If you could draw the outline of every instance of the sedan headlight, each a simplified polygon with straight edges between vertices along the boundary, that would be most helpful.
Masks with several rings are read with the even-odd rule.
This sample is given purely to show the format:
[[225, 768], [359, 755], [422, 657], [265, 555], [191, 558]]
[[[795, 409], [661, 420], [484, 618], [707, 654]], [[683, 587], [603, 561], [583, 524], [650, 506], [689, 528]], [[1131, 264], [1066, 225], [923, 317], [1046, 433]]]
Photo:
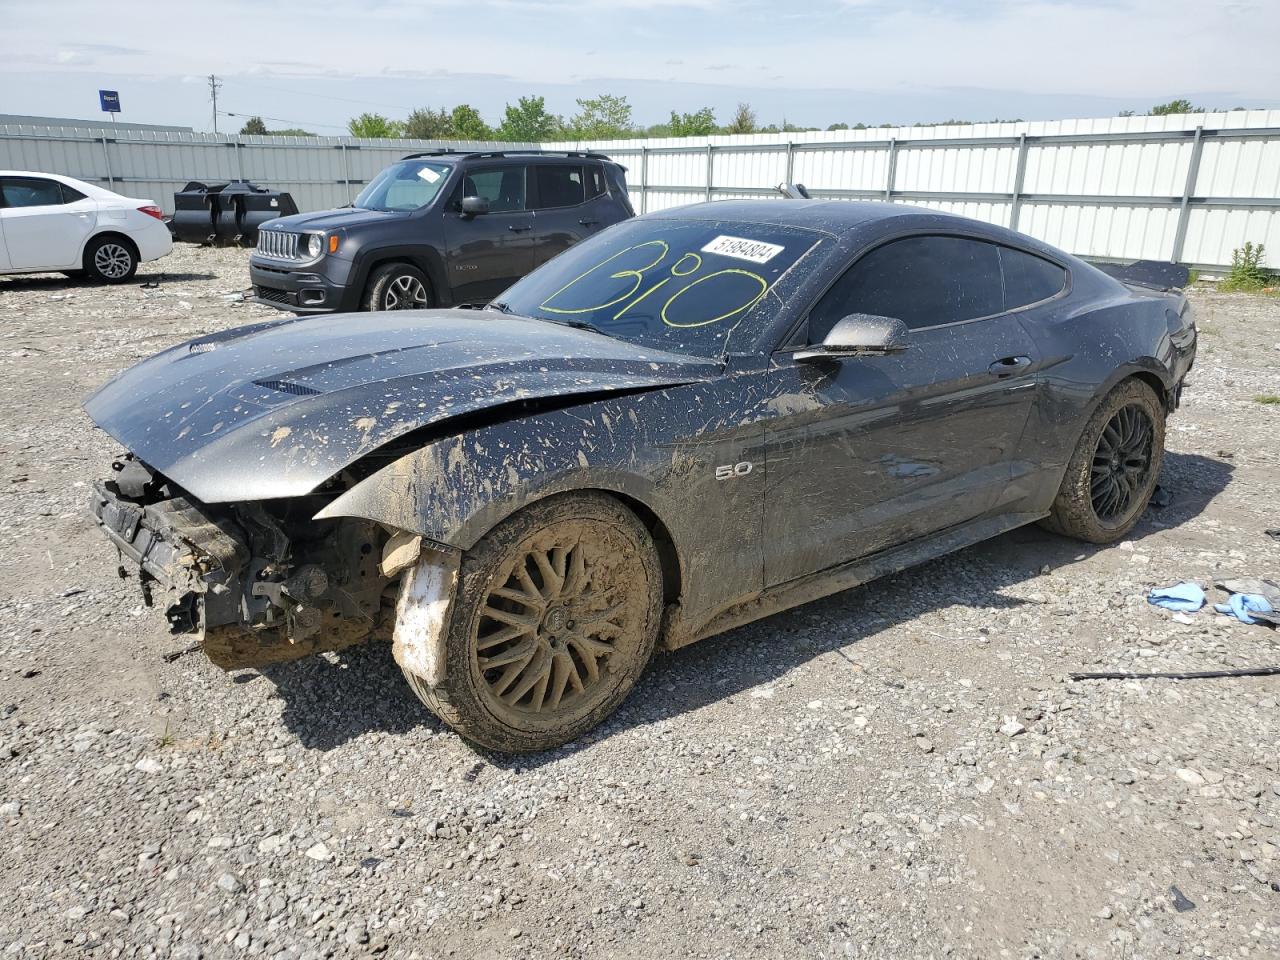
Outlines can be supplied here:
[[318, 234], [309, 234], [307, 244], [307, 250], [310, 257], [314, 259], [320, 257], [324, 249], [324, 239], [322, 235]]

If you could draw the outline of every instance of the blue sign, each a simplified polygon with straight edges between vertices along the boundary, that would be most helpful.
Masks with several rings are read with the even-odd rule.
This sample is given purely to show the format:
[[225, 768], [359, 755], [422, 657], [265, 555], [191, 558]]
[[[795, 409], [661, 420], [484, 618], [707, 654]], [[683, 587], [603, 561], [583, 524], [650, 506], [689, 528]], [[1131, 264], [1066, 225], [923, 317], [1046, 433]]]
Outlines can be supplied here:
[[102, 112], [117, 113], [121, 112], [119, 92], [111, 90], [99, 90], [101, 108]]

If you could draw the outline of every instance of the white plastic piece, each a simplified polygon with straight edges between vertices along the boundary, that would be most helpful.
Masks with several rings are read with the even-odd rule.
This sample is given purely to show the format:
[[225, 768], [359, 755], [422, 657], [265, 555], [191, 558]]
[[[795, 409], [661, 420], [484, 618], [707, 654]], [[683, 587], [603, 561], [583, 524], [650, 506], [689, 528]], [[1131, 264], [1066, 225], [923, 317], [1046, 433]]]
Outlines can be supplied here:
[[446, 674], [446, 637], [457, 580], [460, 556], [431, 550], [423, 549], [416, 563], [403, 577], [397, 602], [397, 612], [393, 638], [393, 657], [401, 667], [432, 685], [442, 682]]

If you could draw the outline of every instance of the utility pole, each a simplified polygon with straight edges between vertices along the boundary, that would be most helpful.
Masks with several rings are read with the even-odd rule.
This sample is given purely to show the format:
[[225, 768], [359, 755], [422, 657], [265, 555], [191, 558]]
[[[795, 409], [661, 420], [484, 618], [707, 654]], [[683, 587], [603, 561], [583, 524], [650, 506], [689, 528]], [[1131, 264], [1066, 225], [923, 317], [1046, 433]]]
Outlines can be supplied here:
[[217, 110], [217, 96], [221, 83], [216, 77], [216, 75], [211, 74], [208, 78], [212, 103], [212, 109], [213, 131], [216, 135], [218, 131]]

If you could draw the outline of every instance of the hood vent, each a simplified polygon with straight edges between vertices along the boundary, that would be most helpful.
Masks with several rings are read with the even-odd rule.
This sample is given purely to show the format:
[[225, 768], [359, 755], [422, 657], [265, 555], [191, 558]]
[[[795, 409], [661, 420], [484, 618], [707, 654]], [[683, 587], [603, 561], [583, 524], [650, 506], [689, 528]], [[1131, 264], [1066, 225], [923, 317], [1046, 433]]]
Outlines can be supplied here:
[[261, 387], [297, 396], [308, 396], [319, 395], [322, 391], [306, 385], [284, 380], [259, 380], [254, 383]]

